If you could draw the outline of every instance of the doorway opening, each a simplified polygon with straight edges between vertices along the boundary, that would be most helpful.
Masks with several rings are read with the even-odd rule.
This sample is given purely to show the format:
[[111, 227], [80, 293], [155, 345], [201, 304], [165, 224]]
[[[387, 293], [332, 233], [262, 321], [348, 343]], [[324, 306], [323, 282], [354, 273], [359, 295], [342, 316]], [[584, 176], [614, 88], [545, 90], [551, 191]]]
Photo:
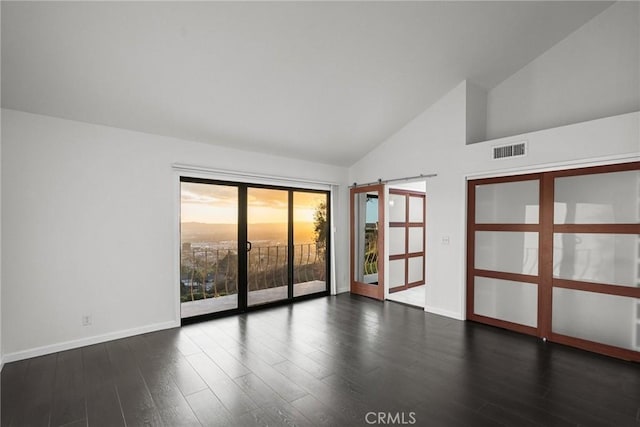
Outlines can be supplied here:
[[351, 234], [351, 293], [382, 300], [387, 300], [425, 308], [426, 246], [426, 180], [396, 184], [377, 184], [351, 188], [350, 192]]
[[388, 185], [389, 198], [388, 203], [388, 241], [389, 250], [388, 261], [388, 272], [389, 282], [387, 300], [393, 301], [424, 308], [425, 304], [426, 244], [426, 180], [406, 183]]

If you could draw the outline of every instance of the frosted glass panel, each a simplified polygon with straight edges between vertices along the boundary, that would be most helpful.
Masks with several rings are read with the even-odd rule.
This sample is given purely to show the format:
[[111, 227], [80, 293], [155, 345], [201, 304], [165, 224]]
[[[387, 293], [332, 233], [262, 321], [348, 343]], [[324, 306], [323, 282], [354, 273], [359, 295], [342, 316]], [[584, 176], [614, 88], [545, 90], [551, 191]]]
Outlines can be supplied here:
[[405, 285], [405, 259], [399, 260], [393, 260], [389, 261], [389, 287], [392, 288]]
[[424, 198], [420, 197], [415, 197], [411, 196], [409, 199], [409, 222], [424, 222]]
[[412, 283], [424, 280], [424, 270], [423, 257], [416, 257], [408, 258], [408, 282]]
[[389, 222], [406, 222], [406, 196], [402, 195], [393, 194], [389, 194]]
[[561, 288], [553, 288], [553, 297], [552, 331], [556, 333], [623, 348], [637, 350], [634, 346], [638, 326], [635, 316], [636, 305], [640, 300], [634, 298]]
[[554, 268], [554, 277], [565, 279], [638, 287], [638, 235], [607, 234], [601, 233], [583, 233], [579, 234], [567, 233], [555, 233], [553, 258]]
[[405, 227], [389, 227], [389, 250], [390, 255], [396, 255], [405, 253]]
[[423, 251], [424, 237], [424, 227], [409, 227], [409, 253], [421, 252]]
[[640, 175], [640, 170], [556, 178], [554, 191], [555, 207], [554, 215], [555, 223], [562, 224], [566, 223], [570, 224], [609, 223], [639, 223], [638, 210]]
[[531, 275], [538, 275], [538, 232], [507, 232], [477, 231], [475, 235], [475, 268], [480, 269]]
[[489, 278], [481, 277], [476, 276], [474, 280], [474, 313], [480, 315], [492, 318], [511, 322], [533, 327], [537, 327], [537, 285], [534, 284]]
[[535, 224], [539, 222], [539, 180], [524, 181], [480, 185], [476, 186], [476, 208], [475, 217], [476, 223], [522, 223]]

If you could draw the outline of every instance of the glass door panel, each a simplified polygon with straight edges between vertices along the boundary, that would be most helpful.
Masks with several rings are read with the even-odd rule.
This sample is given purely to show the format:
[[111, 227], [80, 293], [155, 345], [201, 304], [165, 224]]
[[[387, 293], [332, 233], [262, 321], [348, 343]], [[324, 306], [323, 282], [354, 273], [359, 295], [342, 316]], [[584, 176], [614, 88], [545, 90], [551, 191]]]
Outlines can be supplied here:
[[181, 311], [181, 319], [230, 310], [238, 308], [238, 188], [234, 186], [218, 185], [182, 181], [181, 186], [181, 221], [180, 291]]
[[389, 285], [390, 289], [398, 287], [404, 287], [407, 282], [405, 265], [406, 267], [406, 259], [399, 259], [395, 260], [389, 260]]
[[420, 283], [424, 283], [424, 275], [425, 265], [423, 256], [417, 256], [408, 258], [408, 280], [407, 278], [409, 284]]
[[408, 241], [408, 253], [424, 252], [424, 227], [408, 227], [409, 232]]
[[555, 333], [636, 351], [640, 350], [640, 342], [636, 341], [638, 321], [635, 310], [640, 303], [640, 299], [578, 290], [553, 287], [553, 308], [552, 329]]
[[355, 243], [356, 265], [354, 273], [354, 280], [371, 285], [377, 286], [379, 281], [378, 268], [379, 251], [378, 242], [379, 227], [378, 202], [379, 197], [377, 192], [370, 192], [366, 193], [358, 193], [356, 203], [359, 208], [358, 213], [358, 238]]
[[531, 180], [485, 184], [475, 186], [475, 223], [482, 223], [535, 224], [539, 223], [539, 179]]
[[406, 196], [402, 194], [397, 194], [389, 193], [389, 222], [406, 222]]
[[475, 231], [475, 268], [478, 269], [529, 275], [538, 275], [538, 245], [539, 241], [537, 232], [512, 232], [490, 231]]
[[248, 306], [257, 305], [287, 299], [288, 295], [288, 273], [289, 269], [288, 244], [288, 190], [248, 187], [247, 192], [247, 251], [247, 276]]
[[384, 276], [383, 265], [381, 256], [384, 248], [384, 185], [375, 185], [366, 187], [353, 188], [351, 192], [351, 292], [381, 300], [384, 298], [384, 286], [383, 282]]
[[553, 274], [554, 278], [632, 287], [640, 287], [640, 281], [638, 275], [638, 243], [640, 239], [640, 235], [632, 234], [581, 233], [554, 233]]
[[536, 284], [489, 278], [476, 276], [474, 284], [474, 313], [483, 316], [502, 320], [537, 328], [538, 290]]
[[624, 223], [637, 224], [640, 220], [638, 213], [638, 183], [640, 183], [640, 171], [636, 170], [563, 177], [556, 178], [554, 194], [555, 204], [555, 224], [615, 224]]
[[416, 222], [420, 223], [424, 222], [424, 218], [425, 206], [424, 208], [425, 198], [423, 197], [418, 197], [411, 196], [409, 199], [409, 214], [408, 221], [412, 223], [416, 223]]
[[405, 235], [406, 231], [406, 227], [389, 227], [389, 255], [401, 255], [405, 254], [406, 246], [406, 237]]
[[303, 192], [295, 191], [293, 196], [293, 296], [295, 297], [327, 291], [326, 275], [327, 271], [328, 226], [327, 209], [327, 193]]

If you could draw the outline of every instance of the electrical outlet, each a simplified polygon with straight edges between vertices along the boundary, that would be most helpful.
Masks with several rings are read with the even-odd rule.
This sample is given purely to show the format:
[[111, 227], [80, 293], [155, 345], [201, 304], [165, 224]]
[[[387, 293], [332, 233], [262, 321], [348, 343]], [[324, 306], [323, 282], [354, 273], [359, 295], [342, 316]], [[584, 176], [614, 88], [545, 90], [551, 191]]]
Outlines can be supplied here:
[[82, 318], [82, 326], [88, 326], [92, 324], [92, 320], [91, 315], [83, 315]]

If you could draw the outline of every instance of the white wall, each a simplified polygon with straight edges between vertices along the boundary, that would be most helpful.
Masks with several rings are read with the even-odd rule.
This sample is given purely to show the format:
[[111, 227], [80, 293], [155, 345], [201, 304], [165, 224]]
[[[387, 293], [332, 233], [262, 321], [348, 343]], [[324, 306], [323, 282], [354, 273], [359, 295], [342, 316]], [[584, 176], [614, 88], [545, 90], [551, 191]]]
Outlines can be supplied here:
[[[13, 360], [121, 336], [177, 325], [177, 217], [179, 200], [177, 176], [171, 165], [176, 162], [264, 174], [346, 183], [347, 169], [232, 149], [3, 109], [2, 148], [2, 251], [3, 261], [2, 336], [6, 360]], [[346, 277], [347, 226], [343, 214], [337, 214], [337, 268], [340, 281]], [[341, 188], [335, 208], [344, 211], [345, 189]], [[92, 314], [93, 324], [87, 327], [80, 326], [83, 314]]]
[[422, 180], [418, 181], [402, 183], [397, 183], [388, 185], [389, 188], [404, 190], [411, 190], [416, 191], [425, 192], [426, 188], [426, 181]]
[[[463, 262], [465, 201], [465, 186], [462, 163], [458, 160], [463, 153], [466, 142], [466, 104], [466, 85], [464, 81], [420, 115], [350, 168], [349, 182], [369, 182], [379, 179], [391, 179], [433, 173], [439, 176], [427, 180], [426, 191], [428, 199], [427, 207], [426, 282], [426, 310], [454, 317], [461, 318], [464, 297], [460, 285], [463, 281], [464, 270], [461, 266]], [[447, 246], [440, 243], [443, 236], [450, 236], [450, 242]]]
[[467, 127], [466, 131], [467, 135], [466, 143], [469, 144], [487, 140], [487, 101], [488, 93], [484, 88], [467, 81], [467, 99], [466, 103]]
[[[0, 372], [2, 369], [4, 364], [2, 340], [2, 245], [0, 244]], [[1, 244], [2, 238], [2, 166], [1, 168], [2, 162], [2, 110], [0, 110], [0, 242]], [[1, 100], [1, 94], [0, 97]]]
[[640, 110], [640, 2], [617, 2], [559, 43], [491, 90], [488, 95], [487, 116], [487, 139], [507, 136], [636, 111]]
[[[438, 173], [437, 177], [427, 179], [427, 286], [425, 310], [457, 318], [465, 317], [466, 185], [466, 176], [493, 176], [573, 166], [585, 166], [604, 161], [609, 162], [640, 158], [640, 114], [633, 113], [466, 146], [466, 83], [463, 82], [365, 157], [350, 169], [349, 181], [369, 182], [379, 178], [390, 179], [422, 173]], [[522, 139], [529, 140], [529, 153], [526, 157], [495, 161], [491, 160], [491, 145]], [[449, 244], [442, 243], [445, 236], [449, 238]]]
[[[334, 195], [334, 203], [332, 210], [334, 217], [336, 229], [334, 231], [335, 256], [334, 258], [338, 264], [333, 270], [335, 275], [336, 287], [337, 293], [341, 293], [349, 291], [350, 287], [350, 235], [349, 237], [350, 218], [349, 189], [347, 185], [343, 185], [338, 188]], [[345, 167], [345, 169], [340, 171], [348, 176], [348, 171]]]
[[[4, 363], [3, 355], [2, 336], [2, 256], [1, 243], [0, 245], [0, 371], [2, 370]], [[2, 162], [2, 112], [0, 109], [0, 244], [2, 240], [2, 191], [1, 193], [2, 185], [2, 170], [1, 168]], [[1, 92], [1, 87], [0, 90], [0, 100], [2, 99]], [[1, 8], [0, 6], [0, 22], [1, 20]], [[0, 82], [1, 80], [1, 71], [0, 73]], [[0, 44], [1, 46], [1, 39]]]

